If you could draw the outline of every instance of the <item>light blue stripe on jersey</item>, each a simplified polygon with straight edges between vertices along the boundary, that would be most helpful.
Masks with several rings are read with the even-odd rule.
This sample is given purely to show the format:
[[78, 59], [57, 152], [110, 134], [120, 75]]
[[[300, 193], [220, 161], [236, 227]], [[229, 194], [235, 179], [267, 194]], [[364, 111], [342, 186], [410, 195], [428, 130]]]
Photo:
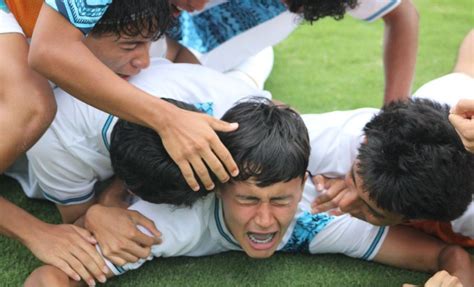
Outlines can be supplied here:
[[109, 115], [105, 122], [101, 132], [103, 141], [106, 147], [108, 151], [110, 149], [110, 145], [107, 136], [108, 129], [109, 129], [114, 118], [114, 116], [113, 115]]
[[80, 30], [85, 34], [86, 34], [92, 29], [105, 13], [108, 7], [112, 2], [112, 0], [45, 0], [45, 3], [65, 17], [70, 23]]
[[377, 234], [369, 248], [366, 252], [361, 258], [361, 259], [366, 260], [368, 260], [371, 256], [373, 252], [378, 245], [384, 233], [385, 229], [385, 227], [381, 226], [383, 227], [380, 227], [377, 233]]
[[219, 232], [224, 239], [235, 246], [239, 248], [241, 248], [241, 246], [233, 241], [231, 237], [224, 231], [224, 229], [221, 224], [220, 215], [219, 201], [216, 197], [215, 199], [214, 217], [215, 219], [216, 225]]
[[5, 0], [0, 0], [0, 10], [2, 10], [8, 13], [10, 12], [9, 9], [4, 1]]
[[308, 212], [304, 212], [303, 214], [298, 217], [294, 228], [290, 238], [281, 251], [290, 252], [302, 252], [309, 253], [309, 245], [316, 235], [328, 225], [334, 218], [334, 216], [331, 216], [325, 213], [312, 214]]
[[196, 15], [183, 11], [178, 19], [177, 24], [167, 32], [169, 36], [179, 42], [184, 46], [195, 50], [201, 53], [207, 53], [230, 39], [267, 21], [279, 15], [287, 10], [286, 6], [279, 0], [262, 0], [258, 1], [246, 0], [229, 0], [224, 3], [212, 7]]
[[92, 198], [93, 198], [95, 193], [96, 192], [92, 191], [86, 194], [75, 198], [71, 198], [63, 200], [57, 198], [45, 192], [43, 192], [44, 197], [50, 201], [51, 201], [58, 204], [63, 205], [77, 204], [82, 203], [88, 201]]
[[391, 0], [387, 5], [382, 8], [381, 9], [370, 16], [364, 19], [364, 21], [371, 21], [379, 17], [381, 14], [390, 9], [399, 1], [396, 0]]

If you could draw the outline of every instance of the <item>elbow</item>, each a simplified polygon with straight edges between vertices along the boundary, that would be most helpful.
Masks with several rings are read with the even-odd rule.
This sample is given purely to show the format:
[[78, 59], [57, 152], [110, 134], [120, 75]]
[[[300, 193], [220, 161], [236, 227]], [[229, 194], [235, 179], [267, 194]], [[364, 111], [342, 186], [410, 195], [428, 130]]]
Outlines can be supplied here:
[[452, 275], [457, 277], [463, 282], [471, 282], [472, 278], [472, 274], [474, 270], [474, 263], [472, 262], [471, 255], [465, 250], [462, 247], [454, 245], [448, 245], [441, 250], [438, 257], [438, 270], [444, 270], [448, 271]]
[[47, 68], [49, 63], [53, 61], [54, 54], [54, 48], [47, 45], [43, 43], [41, 44], [37, 44], [34, 42], [32, 42], [28, 55], [28, 65], [34, 70], [47, 78], [48, 72]]

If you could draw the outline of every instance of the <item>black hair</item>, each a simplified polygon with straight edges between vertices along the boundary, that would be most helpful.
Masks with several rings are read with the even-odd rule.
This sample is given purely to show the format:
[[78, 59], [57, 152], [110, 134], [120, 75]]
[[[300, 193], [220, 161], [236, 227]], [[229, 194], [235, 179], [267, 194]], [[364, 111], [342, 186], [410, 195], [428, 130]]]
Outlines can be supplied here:
[[[177, 165], [170, 157], [165, 148], [159, 135], [152, 129], [120, 119], [119, 119], [113, 129], [111, 136], [110, 155], [113, 168], [116, 176], [124, 181], [126, 187], [134, 194], [147, 201], [155, 203], [165, 203], [189, 206], [201, 197], [208, 195], [201, 183], [199, 192], [193, 191], [187, 184]], [[199, 112], [194, 106], [186, 103], [175, 100], [162, 98], [182, 109]]]
[[103, 16], [91, 31], [91, 35], [96, 37], [107, 34], [112, 34], [118, 37], [125, 36], [133, 37], [140, 36], [154, 40], [159, 39], [170, 25], [173, 18], [168, 0], [113, 0]]
[[357, 4], [357, 0], [285, 0], [288, 7], [291, 12], [299, 14], [307, 21], [311, 23], [325, 17], [331, 17], [337, 20], [343, 19], [345, 13], [347, 8], [355, 8]]
[[[259, 186], [265, 186], [299, 177], [303, 178], [308, 164], [310, 148], [307, 130], [301, 118], [296, 112], [285, 106], [276, 106], [268, 100], [254, 97], [251, 101], [238, 103], [224, 115], [223, 120], [239, 123], [239, 127], [236, 131], [227, 133], [219, 133], [220, 138], [234, 158], [240, 169], [240, 175], [230, 182], [247, 180], [252, 177]], [[187, 184], [178, 167], [166, 151], [158, 134], [152, 129], [122, 120], [118, 120], [112, 132], [111, 139], [110, 154], [113, 168], [116, 176], [124, 181], [127, 188], [136, 195], [149, 202], [191, 206], [198, 199], [208, 194], [201, 182], [199, 192], [193, 191]], [[170, 99], [165, 99], [181, 108], [192, 111], [197, 111], [194, 106]], [[225, 186], [218, 183], [218, 179], [210, 172], [212, 179], [220, 188]]]
[[286, 182], [298, 177], [304, 178], [308, 163], [310, 151], [309, 136], [305, 125], [299, 114], [287, 106], [283, 105], [276, 105], [266, 98], [254, 97], [238, 104], [224, 114], [222, 120], [229, 122], [239, 122], [239, 127], [236, 131], [228, 133], [218, 133], [220, 139], [228, 149], [239, 168], [240, 174], [230, 181], [244, 181], [250, 179], [254, 180], [257, 186], [264, 187], [280, 182]]
[[465, 149], [461, 140], [448, 119], [449, 107], [426, 99], [411, 99], [405, 102], [395, 102], [387, 105], [363, 128], [367, 140], [360, 146], [358, 158], [358, 172], [362, 180], [362, 187], [369, 193], [369, 197], [382, 209], [403, 215], [406, 219], [421, 219], [447, 221], [452, 220], [462, 215], [471, 201], [474, 189], [474, 182], [471, 177], [474, 173], [474, 156]]

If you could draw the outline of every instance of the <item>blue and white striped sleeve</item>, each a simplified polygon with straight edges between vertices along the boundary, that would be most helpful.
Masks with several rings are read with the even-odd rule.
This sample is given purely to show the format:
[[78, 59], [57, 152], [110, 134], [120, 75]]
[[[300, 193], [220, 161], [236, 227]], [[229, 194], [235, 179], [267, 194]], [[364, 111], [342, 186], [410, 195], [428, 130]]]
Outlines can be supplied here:
[[372, 260], [378, 252], [384, 241], [388, 233], [389, 227], [374, 226], [366, 222], [347, 215], [343, 215], [335, 218], [322, 230], [319, 232], [311, 242], [309, 246], [310, 253], [314, 254], [337, 253], [343, 254], [348, 256], [365, 260]]
[[376, 20], [384, 16], [396, 8], [401, 2], [401, 0], [359, 0], [357, 6], [353, 9], [347, 10], [347, 13], [353, 17], [364, 21], [371, 22]]
[[84, 34], [88, 34], [105, 13], [110, 4], [111, 4], [112, 0], [45, 0], [45, 3], [55, 10], [59, 12], [63, 16], [73, 25], [77, 28]]

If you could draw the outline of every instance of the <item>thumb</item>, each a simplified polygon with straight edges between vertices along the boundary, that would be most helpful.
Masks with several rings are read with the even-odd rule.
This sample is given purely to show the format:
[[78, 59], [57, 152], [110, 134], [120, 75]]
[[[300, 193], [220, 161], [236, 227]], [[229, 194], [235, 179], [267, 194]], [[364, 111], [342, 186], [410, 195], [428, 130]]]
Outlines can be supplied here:
[[312, 177], [313, 184], [316, 186], [316, 190], [320, 192], [322, 192], [325, 188], [325, 178], [321, 175], [317, 175]]
[[161, 238], [161, 233], [156, 227], [153, 221], [152, 221], [138, 212], [134, 213], [132, 213], [132, 216], [135, 223], [144, 227], [149, 231], [151, 232], [154, 237], [158, 239]]
[[211, 127], [216, 131], [226, 132], [230, 132], [235, 131], [238, 127], [239, 126], [238, 123], [230, 123], [217, 119], [212, 118], [212, 119], [210, 122]]
[[466, 128], [465, 126], [469, 124], [470, 120], [467, 119], [460, 115], [452, 113], [452, 114], [449, 115], [449, 120], [456, 130], [458, 130]]
[[78, 234], [87, 241], [91, 244], [95, 245], [96, 243], [97, 245], [97, 241], [88, 230], [75, 226], [73, 226], [73, 227]]
[[460, 115], [464, 115], [468, 117], [472, 117], [470, 116], [474, 115], [474, 100], [468, 99], [462, 99], [458, 101], [458, 102], [455, 106], [451, 108], [450, 113]]

